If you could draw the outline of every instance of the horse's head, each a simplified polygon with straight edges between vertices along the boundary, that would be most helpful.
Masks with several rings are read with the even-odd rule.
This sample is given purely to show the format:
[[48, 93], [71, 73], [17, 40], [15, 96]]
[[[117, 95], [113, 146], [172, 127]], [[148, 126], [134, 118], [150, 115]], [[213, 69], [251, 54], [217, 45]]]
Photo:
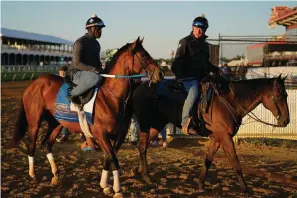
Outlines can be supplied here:
[[266, 108], [270, 110], [276, 118], [279, 126], [282, 127], [286, 127], [289, 122], [290, 122], [288, 105], [287, 102], [287, 93], [285, 87], [284, 82], [286, 78], [282, 78], [280, 74], [279, 77], [273, 79], [271, 87], [267, 90], [266, 94], [263, 95], [262, 102], [265, 107]]
[[163, 79], [164, 73], [156, 62], [150, 55], [143, 47], [142, 42], [143, 44], [143, 39], [140, 40], [138, 36], [138, 39], [130, 45], [130, 57], [129, 62], [130, 62], [129, 66], [129, 70], [130, 70], [132, 74], [138, 74], [143, 73], [148, 75], [149, 80], [153, 81], [155, 83], [160, 81]]

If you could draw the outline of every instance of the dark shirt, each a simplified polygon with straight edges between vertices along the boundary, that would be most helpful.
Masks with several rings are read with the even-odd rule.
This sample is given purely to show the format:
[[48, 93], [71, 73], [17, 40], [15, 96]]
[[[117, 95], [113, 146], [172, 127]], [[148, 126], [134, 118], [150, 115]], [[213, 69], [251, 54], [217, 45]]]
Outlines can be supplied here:
[[95, 37], [88, 35], [90, 34], [85, 34], [85, 35], [76, 40], [74, 44], [72, 65], [70, 71], [74, 73], [77, 71], [89, 71], [94, 72], [97, 68], [101, 74], [103, 72], [102, 65], [102, 64], [100, 60], [100, 52], [101, 48], [99, 43], [96, 39]]
[[172, 64], [171, 68], [177, 79], [193, 78], [198, 79], [202, 79], [209, 72], [219, 73], [219, 68], [210, 63], [209, 45], [206, 41], [207, 36], [205, 34], [203, 37], [196, 39], [192, 33], [179, 41], [179, 45], [176, 54], [175, 59]]

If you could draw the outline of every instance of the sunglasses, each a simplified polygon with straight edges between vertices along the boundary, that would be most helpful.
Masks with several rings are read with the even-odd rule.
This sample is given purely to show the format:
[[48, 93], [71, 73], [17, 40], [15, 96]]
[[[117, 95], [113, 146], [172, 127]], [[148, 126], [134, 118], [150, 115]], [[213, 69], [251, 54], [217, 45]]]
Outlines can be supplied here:
[[207, 29], [208, 27], [208, 25], [201, 22], [193, 22], [192, 26], [193, 26], [203, 29]]

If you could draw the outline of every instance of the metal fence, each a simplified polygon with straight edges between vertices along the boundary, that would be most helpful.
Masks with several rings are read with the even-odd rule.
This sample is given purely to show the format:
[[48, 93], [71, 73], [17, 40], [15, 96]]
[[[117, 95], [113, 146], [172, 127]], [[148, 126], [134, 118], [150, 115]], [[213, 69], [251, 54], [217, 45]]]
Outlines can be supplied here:
[[1, 82], [14, 81], [31, 80], [35, 79], [41, 75], [48, 73], [50, 73], [57, 74], [59, 66], [58, 65], [40, 66], [24, 66], [20, 65], [16, 66], [11, 65], [5, 66], [7, 65], [3, 65], [2, 67], [1, 65]]
[[219, 35], [219, 38], [213, 38], [207, 39], [209, 43], [220, 46], [219, 55], [220, 65], [231, 61], [232, 60], [239, 60], [238, 64], [250, 65], [265, 66], [290, 66], [294, 65], [297, 66], [297, 35], [289, 41], [285, 40], [283, 36], [227, 36]]

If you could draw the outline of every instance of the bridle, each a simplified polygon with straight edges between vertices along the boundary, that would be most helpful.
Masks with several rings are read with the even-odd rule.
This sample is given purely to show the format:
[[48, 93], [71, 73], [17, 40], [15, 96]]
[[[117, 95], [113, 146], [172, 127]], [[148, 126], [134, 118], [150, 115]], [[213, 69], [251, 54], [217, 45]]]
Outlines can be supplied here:
[[277, 101], [281, 100], [282, 98], [287, 96], [287, 94], [285, 90], [283, 92], [280, 96], [281, 97], [276, 98], [274, 94], [274, 91], [276, 87], [276, 84], [275, 86], [274, 84], [273, 89], [272, 101], [275, 106], [277, 110], [277, 116], [276, 118], [278, 122], [279, 120], [280, 119], [282, 115], [279, 107]]
[[[232, 89], [230, 85], [229, 84], [229, 88], [233, 95], [239, 106], [243, 111], [244, 113], [254, 120], [261, 123], [271, 126], [276, 127], [281, 127], [278, 125], [269, 123], [264, 121], [257, 117], [254, 113], [250, 111], [250, 112], [244, 108], [243, 107], [238, 101], [233, 89]], [[281, 112], [279, 107], [276, 101], [276, 99], [279, 100], [287, 95], [285, 91], [279, 98], [277, 98], [275, 97], [274, 92], [275, 86], [274, 84], [273, 89], [272, 102], [273, 102], [278, 112], [277, 111], [277, 116], [276, 118], [278, 122], [281, 117]], [[234, 115], [232, 115], [233, 117], [234, 119]], [[230, 113], [232, 114], [231, 110]], [[252, 115], [252, 116], [250, 115], [251, 113]]]
[[[153, 71], [150, 75], [150, 73], [146, 68], [144, 63], [143, 62], [142, 60], [141, 62], [137, 54], [135, 53], [136, 58], [138, 62], [141, 66], [142, 67], [141, 70], [144, 70], [147, 75], [148, 77], [149, 75], [149, 86], [151, 85], [152, 79], [155, 72], [156, 66], [155, 66]], [[133, 57], [133, 61], [132, 68], [134, 67], [134, 55]], [[140, 72], [141, 74], [141, 71]]]
[[[145, 61], [141, 61], [138, 56], [136, 52], [133, 56], [132, 67], [133, 70], [134, 66], [134, 56], [136, 56], [136, 58], [141, 67], [140, 74], [142, 70], [144, 70], [146, 74], [146, 76], [149, 76], [149, 87], [151, 83], [154, 73], [155, 73], [156, 65], [155, 66], [153, 72], [151, 73], [147, 70], [146, 65], [144, 62]], [[131, 81], [130, 83], [131, 78], [139, 78], [139, 76], [137, 75], [133, 75], [131, 76], [127, 76], [123, 77], [128, 79], [129, 87], [129, 91], [128, 95], [124, 101], [123, 103], [124, 107], [123, 117], [125, 115], [126, 109], [127, 104], [131, 94]], [[103, 85], [107, 90], [110, 94], [120, 101], [122, 100], [110, 91], [104, 83]]]

